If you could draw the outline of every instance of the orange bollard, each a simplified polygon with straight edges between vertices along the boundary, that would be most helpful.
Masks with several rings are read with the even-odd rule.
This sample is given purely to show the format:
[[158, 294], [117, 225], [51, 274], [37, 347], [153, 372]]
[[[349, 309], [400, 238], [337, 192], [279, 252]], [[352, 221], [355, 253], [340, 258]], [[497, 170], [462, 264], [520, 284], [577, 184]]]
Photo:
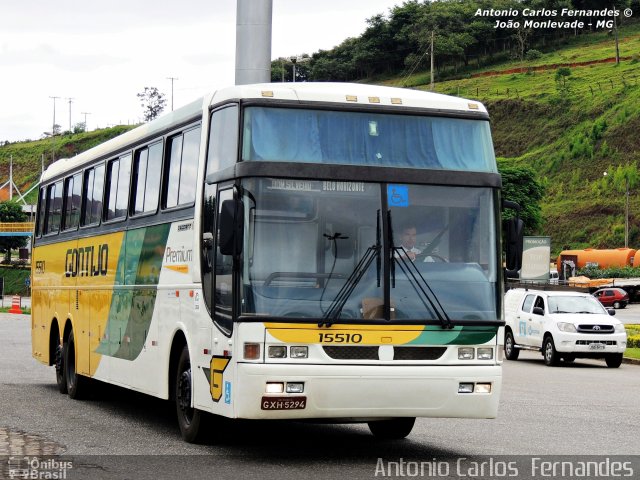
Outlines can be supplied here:
[[17, 296], [17, 295], [12, 297], [12, 306], [10, 310], [9, 309], [9, 313], [16, 314], [23, 314], [23, 310], [22, 312], [21, 307], [20, 296]]

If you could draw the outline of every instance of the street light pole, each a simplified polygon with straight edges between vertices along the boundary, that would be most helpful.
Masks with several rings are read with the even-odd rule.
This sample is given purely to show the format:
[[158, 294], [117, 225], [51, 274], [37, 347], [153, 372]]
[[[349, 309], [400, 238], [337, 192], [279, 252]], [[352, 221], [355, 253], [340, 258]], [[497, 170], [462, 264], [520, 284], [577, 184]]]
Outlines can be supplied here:
[[[625, 234], [624, 247], [628, 249], [629, 233], [629, 178], [625, 175]], [[606, 178], [609, 173], [605, 171], [602, 175]]]
[[625, 248], [628, 248], [629, 232], [629, 180], [627, 176], [625, 179]]
[[295, 83], [296, 81], [296, 67], [297, 57], [291, 57], [291, 61], [293, 65], [293, 75], [292, 82]]

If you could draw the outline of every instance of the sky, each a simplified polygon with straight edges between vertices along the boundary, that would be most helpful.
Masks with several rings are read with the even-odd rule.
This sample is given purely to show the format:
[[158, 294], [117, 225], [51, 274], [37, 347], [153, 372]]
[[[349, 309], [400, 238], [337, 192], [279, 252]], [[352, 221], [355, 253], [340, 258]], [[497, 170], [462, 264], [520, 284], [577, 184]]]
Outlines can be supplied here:
[[[55, 122], [64, 130], [86, 119], [89, 130], [120, 124], [139, 123], [142, 117], [142, 108], [136, 94], [148, 87], [156, 87], [167, 96], [169, 110], [171, 106], [171, 77], [175, 77], [173, 99], [175, 109], [211, 91], [234, 83], [236, 0], [111, 0], [104, 2], [81, 0], [1, 0], [2, 27], [0, 31], [0, 142], [40, 138], [52, 129], [55, 103]], [[380, 13], [385, 14], [402, 0], [273, 0], [272, 58], [287, 57], [334, 47], [347, 38], [360, 35], [366, 27], [366, 19]]]

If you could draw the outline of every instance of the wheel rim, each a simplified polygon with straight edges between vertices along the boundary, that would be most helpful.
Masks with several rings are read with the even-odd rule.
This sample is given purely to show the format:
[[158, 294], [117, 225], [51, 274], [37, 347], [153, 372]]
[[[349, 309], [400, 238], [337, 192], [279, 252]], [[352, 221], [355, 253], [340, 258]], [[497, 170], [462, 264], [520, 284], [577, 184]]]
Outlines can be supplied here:
[[177, 396], [177, 402], [182, 416], [186, 425], [190, 425], [193, 419], [194, 410], [191, 406], [191, 368], [183, 371], [180, 376], [178, 381]]
[[505, 348], [507, 356], [510, 356], [512, 352], [513, 346], [513, 340], [511, 334], [507, 334], [506, 340], [505, 343]]
[[551, 362], [553, 354], [553, 347], [550, 341], [547, 341], [545, 351], [546, 360], [549, 362]]

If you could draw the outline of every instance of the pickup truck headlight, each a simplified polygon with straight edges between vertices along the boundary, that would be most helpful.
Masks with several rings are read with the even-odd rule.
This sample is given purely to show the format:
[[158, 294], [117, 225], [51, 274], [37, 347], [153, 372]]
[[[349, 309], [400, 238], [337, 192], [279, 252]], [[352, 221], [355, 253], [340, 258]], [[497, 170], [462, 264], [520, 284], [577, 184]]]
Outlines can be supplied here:
[[615, 332], [621, 333], [626, 332], [624, 324], [616, 324], [615, 327]]
[[574, 333], [577, 331], [575, 325], [571, 323], [560, 322], [557, 324], [558, 330], [559, 330], [563, 332]]

